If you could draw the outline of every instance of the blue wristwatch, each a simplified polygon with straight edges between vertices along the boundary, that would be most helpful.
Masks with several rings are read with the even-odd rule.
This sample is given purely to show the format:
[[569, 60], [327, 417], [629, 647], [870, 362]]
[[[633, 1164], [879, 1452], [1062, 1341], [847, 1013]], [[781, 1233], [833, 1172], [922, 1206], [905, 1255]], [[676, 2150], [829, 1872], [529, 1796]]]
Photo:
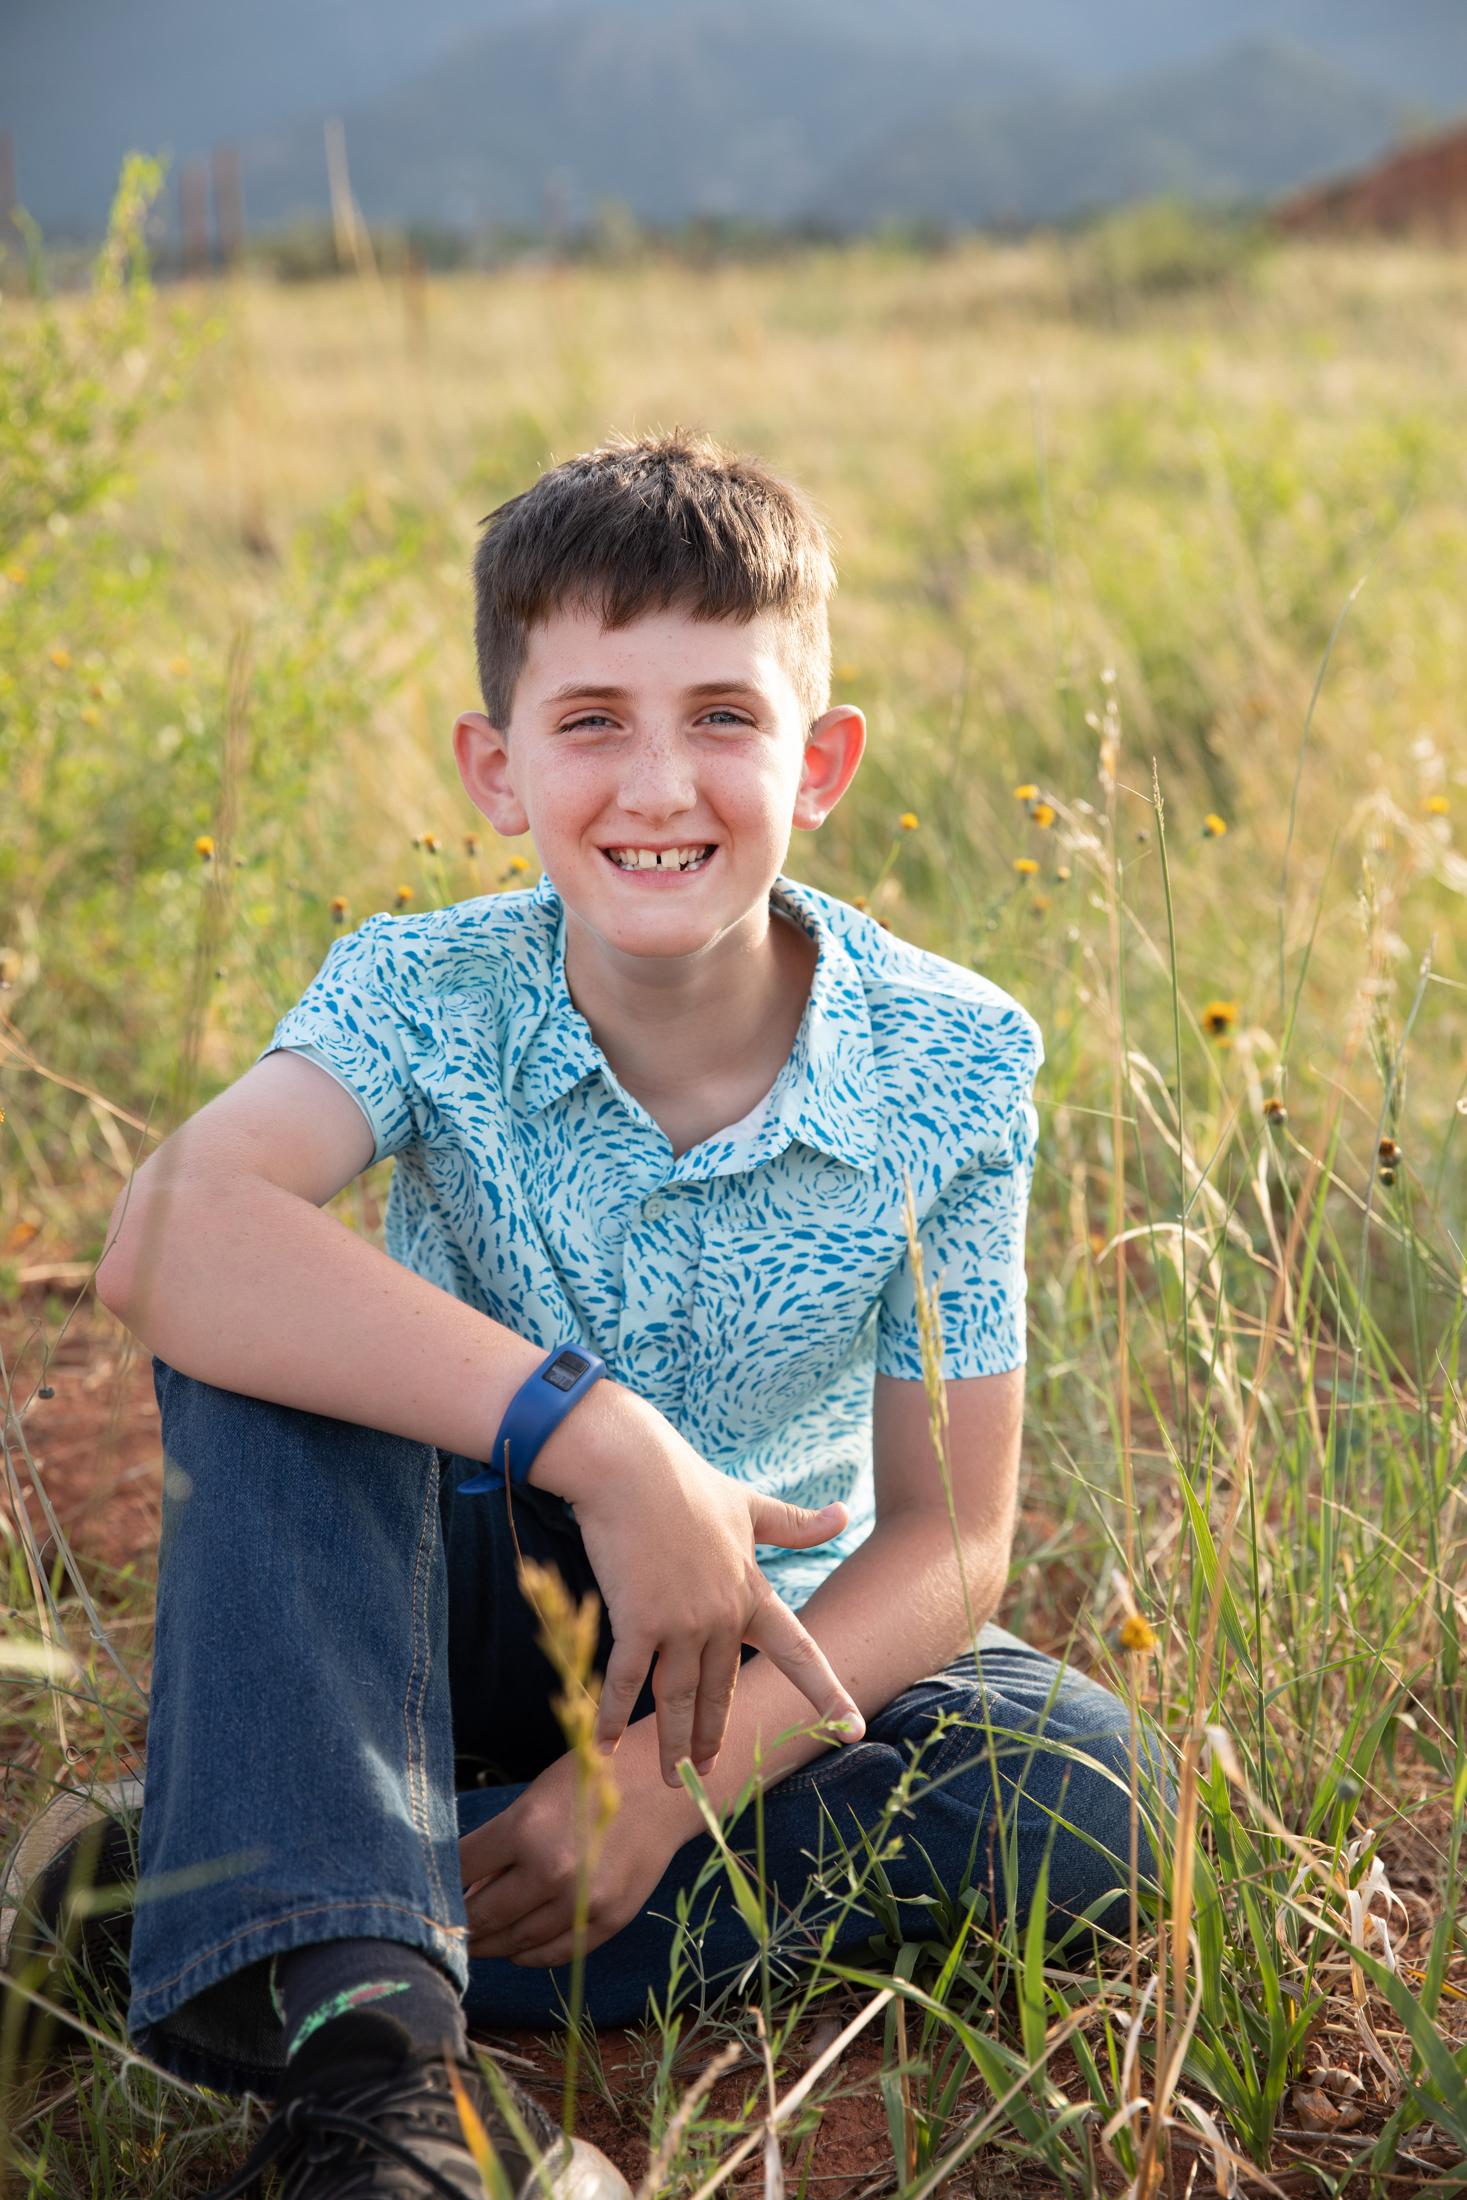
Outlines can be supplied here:
[[510, 1482], [524, 1483], [540, 1449], [556, 1427], [605, 1373], [605, 1361], [580, 1345], [563, 1345], [550, 1355], [513, 1396], [501, 1421], [485, 1472], [457, 1486], [456, 1495], [477, 1495], [504, 1487], [506, 1464]]

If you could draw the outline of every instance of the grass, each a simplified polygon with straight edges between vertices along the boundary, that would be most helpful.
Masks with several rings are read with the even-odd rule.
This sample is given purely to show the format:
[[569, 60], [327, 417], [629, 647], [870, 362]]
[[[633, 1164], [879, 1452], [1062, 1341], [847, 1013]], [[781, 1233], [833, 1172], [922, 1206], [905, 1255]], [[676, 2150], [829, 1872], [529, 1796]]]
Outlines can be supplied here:
[[[3, 307], [0, 550], [0, 1254], [8, 1296], [6, 1798], [17, 1817], [55, 1780], [105, 1774], [139, 1745], [148, 1592], [24, 1531], [25, 1413], [133, 1155], [251, 1059], [342, 923], [516, 882], [512, 856], [468, 810], [448, 765], [446, 726], [472, 693], [466, 567], [477, 518], [544, 464], [616, 428], [694, 419], [798, 472], [835, 528], [837, 692], [869, 707], [876, 739], [856, 792], [791, 867], [1015, 991], [1045, 1028], [1041, 1153], [1032, 1214], [1026, 1512], [1004, 1619], [1134, 1693], [1176, 1752], [1159, 1891], [1137, 1887], [1134, 1944], [1097, 1978], [945, 1891], [926, 1942], [877, 1946], [866, 1969], [790, 1965], [754, 1931], [746, 1994], [705, 2013], [653, 2012], [621, 2109], [641, 2115], [664, 2189], [694, 2195], [740, 2143], [794, 2172], [836, 2064], [791, 2102], [808, 2027], [827, 2009], [881, 2031], [893, 2190], [1180, 2191], [1305, 2166], [1305, 2189], [1396, 2194], [1467, 2152], [1461, 1827], [1467, 1784], [1463, 1659], [1463, 1127], [1467, 1042], [1463, 553], [1467, 546], [1467, 432], [1459, 418], [1467, 264], [1420, 248], [1256, 248], [1171, 291], [1131, 280], [1116, 235], [927, 256], [869, 245], [747, 266], [591, 266], [431, 280], [424, 323], [389, 283], [148, 295], [121, 240], [92, 302]], [[240, 2113], [179, 2091], [103, 2043], [4, 2129], [7, 2192], [202, 2191], [241, 2139]], [[728, 2040], [754, 2071], [688, 2103], [687, 2083]], [[336, 1203], [347, 1227], [376, 1228], [384, 1184], [375, 1176]], [[876, 1902], [896, 1820], [854, 1871]], [[696, 1904], [677, 1959], [696, 1977]]]

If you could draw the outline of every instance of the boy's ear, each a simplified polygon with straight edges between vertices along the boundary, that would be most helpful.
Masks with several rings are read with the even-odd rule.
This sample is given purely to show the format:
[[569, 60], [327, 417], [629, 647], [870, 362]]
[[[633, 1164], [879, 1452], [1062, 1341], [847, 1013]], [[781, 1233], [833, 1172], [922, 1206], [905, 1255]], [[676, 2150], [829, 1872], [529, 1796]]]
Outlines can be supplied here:
[[455, 722], [453, 741], [455, 758], [464, 787], [476, 808], [487, 818], [501, 836], [511, 838], [529, 831], [529, 819], [512, 784], [506, 736], [480, 712], [465, 712]]
[[807, 740], [802, 774], [792, 821], [796, 827], [813, 830], [822, 824], [848, 787], [858, 767], [864, 749], [866, 729], [862, 711], [843, 704], [826, 712], [816, 722]]

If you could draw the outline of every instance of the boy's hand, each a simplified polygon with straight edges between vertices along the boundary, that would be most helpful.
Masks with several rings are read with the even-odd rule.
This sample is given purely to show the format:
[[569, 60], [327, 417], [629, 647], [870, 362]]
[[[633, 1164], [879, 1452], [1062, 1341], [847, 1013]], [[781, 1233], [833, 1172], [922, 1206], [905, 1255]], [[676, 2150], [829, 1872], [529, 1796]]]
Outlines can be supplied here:
[[723, 1742], [744, 1641], [763, 1651], [828, 1723], [850, 1741], [865, 1731], [859, 1709], [796, 1614], [782, 1604], [754, 1561], [755, 1543], [810, 1549], [842, 1531], [849, 1515], [841, 1504], [814, 1513], [758, 1493], [709, 1467], [655, 1410], [618, 1385], [603, 1382], [554, 1433], [537, 1458], [529, 1479], [572, 1501], [615, 1637], [600, 1700], [596, 1737], [608, 1749], [619, 1742], [655, 1656], [653, 1681], [662, 1779], [678, 1789], [677, 1763], [689, 1756], [701, 1775], [710, 1769]]
[[[548, 1767], [509, 1808], [459, 1841], [471, 1957], [502, 1957], [534, 1968], [562, 1964], [573, 1959], [577, 1857], [574, 1759], [569, 1754]], [[588, 1892], [586, 1947], [590, 1951], [604, 1943], [641, 1912], [679, 1847], [701, 1826], [684, 1793], [675, 1799], [657, 1780], [654, 1762], [651, 1782], [632, 1786], [622, 1794], [619, 1811], [599, 1843]]]

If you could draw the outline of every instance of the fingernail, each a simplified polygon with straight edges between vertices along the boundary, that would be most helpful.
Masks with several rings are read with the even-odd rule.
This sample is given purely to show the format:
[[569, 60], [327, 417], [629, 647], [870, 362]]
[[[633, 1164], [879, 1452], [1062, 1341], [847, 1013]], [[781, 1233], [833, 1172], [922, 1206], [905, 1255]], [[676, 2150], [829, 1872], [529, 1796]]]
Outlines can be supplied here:
[[709, 1757], [695, 1763], [695, 1769], [700, 1777], [705, 1776], [713, 1767], [716, 1761], [715, 1757]]

